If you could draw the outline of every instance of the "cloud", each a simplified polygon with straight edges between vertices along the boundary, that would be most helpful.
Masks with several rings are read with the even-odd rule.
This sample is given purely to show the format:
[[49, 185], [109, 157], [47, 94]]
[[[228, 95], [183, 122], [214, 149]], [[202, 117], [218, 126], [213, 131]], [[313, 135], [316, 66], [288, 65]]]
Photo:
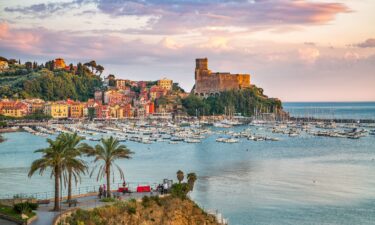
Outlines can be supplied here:
[[169, 49], [173, 49], [175, 50], [180, 48], [184, 45], [180, 44], [179, 45], [176, 41], [169, 37], [166, 37], [162, 39], [160, 43], [163, 46]]
[[365, 41], [356, 45], [357, 47], [366, 48], [374, 48], [375, 46], [375, 38], [371, 38], [369, 39], [368, 39]]
[[4, 9], [5, 12], [14, 13], [19, 13], [23, 15], [30, 15], [34, 17], [38, 17], [43, 18], [50, 16], [58, 12], [61, 12], [68, 11], [74, 8], [78, 8], [83, 2], [82, 0], [74, 0], [76, 1], [69, 2], [39, 3], [28, 6], [6, 7]]
[[[186, 33], [194, 31], [204, 32], [212, 27], [216, 27], [220, 31], [224, 31], [228, 33], [242, 31], [244, 27], [248, 32], [263, 29], [272, 29], [278, 32], [282, 32], [294, 30], [293, 26], [300, 25], [309, 25], [324, 24], [333, 20], [337, 14], [350, 12], [350, 10], [346, 5], [339, 3], [333, 3], [313, 2], [305, 0], [292, 1], [288, 0], [255, 0], [251, 1], [245, 0], [207, 0], [203, 1], [199, 0], [76, 0], [69, 2], [60, 2], [36, 4], [28, 6], [6, 7], [4, 11], [10, 13], [18, 13], [21, 17], [25, 15], [38, 17], [42, 18], [55, 16], [58, 13], [62, 14], [80, 8], [80, 11], [75, 14], [75, 16], [87, 19], [90, 15], [99, 15], [95, 13], [109, 15], [114, 19], [129, 17], [146, 18], [148, 25], [130, 29], [124, 29], [128, 33], [153, 34], [175, 34]], [[85, 9], [84, 5], [90, 5], [90, 10]], [[236, 29], [219, 29], [228, 27]]]
[[320, 55], [320, 51], [318, 49], [314, 48], [302, 48], [298, 50], [299, 58], [304, 62], [309, 64], [313, 64], [318, 59]]

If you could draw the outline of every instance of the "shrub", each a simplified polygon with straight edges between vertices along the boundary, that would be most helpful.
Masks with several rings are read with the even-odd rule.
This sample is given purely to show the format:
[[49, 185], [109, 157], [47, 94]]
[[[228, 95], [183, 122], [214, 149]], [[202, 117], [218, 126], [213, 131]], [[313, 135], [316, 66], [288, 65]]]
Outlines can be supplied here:
[[150, 198], [148, 196], [144, 196], [142, 199], [142, 204], [144, 208], [145, 208], [149, 207], [151, 202], [150, 203]]
[[136, 212], [136, 207], [132, 206], [128, 206], [128, 208], [127, 212], [130, 214], [135, 214]]
[[171, 194], [174, 198], [175, 197], [179, 198], [183, 200], [187, 198], [187, 195], [190, 189], [187, 183], [180, 183], [176, 184], [173, 184], [171, 188]]
[[33, 211], [31, 210], [36, 210], [38, 207], [38, 205], [34, 203], [24, 202], [23, 203], [19, 203], [14, 205], [13, 207], [14, 211], [16, 211], [18, 213], [29, 213]]
[[151, 196], [150, 199], [154, 201], [158, 206], [161, 206], [162, 204], [158, 195], [154, 196]]
[[117, 200], [114, 198], [105, 198], [101, 199], [101, 202], [114, 202]]

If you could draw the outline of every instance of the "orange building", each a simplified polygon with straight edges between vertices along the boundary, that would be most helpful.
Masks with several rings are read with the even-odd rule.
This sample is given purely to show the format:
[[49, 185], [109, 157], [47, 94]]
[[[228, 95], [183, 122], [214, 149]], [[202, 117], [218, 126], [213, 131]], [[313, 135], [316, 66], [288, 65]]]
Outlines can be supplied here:
[[64, 59], [60, 58], [56, 58], [54, 61], [55, 65], [55, 68], [58, 69], [65, 69], [66, 67], [66, 65]]
[[69, 118], [83, 118], [84, 114], [84, 110], [85, 106], [84, 104], [80, 102], [76, 102], [68, 100], [67, 102], [69, 106]]
[[17, 118], [26, 116], [28, 112], [28, 107], [25, 103], [17, 101], [1, 101], [0, 104], [0, 114], [6, 116], [13, 117], [17, 117]]

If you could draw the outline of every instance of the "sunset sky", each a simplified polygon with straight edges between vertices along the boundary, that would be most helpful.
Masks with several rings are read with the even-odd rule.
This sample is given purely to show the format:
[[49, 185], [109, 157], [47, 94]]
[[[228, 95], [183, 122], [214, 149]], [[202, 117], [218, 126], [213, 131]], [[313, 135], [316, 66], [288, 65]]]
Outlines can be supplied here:
[[139, 80], [154, 80], [164, 77], [172, 78], [189, 92], [194, 84], [194, 68], [195, 58], [208, 57], [210, 70], [219, 72], [250, 73], [252, 83], [263, 88], [268, 96], [277, 97], [284, 101], [375, 101], [375, 0], [323, 0], [319, 1], [291, 0], [139, 0], [79, 0], [71, 1], [11, 0], [13, 1], [0, 0], [0, 55], [9, 58], [42, 62], [62, 56], [67, 63], [85, 62], [94, 59], [105, 67], [105, 75], [112, 73], [118, 77]]

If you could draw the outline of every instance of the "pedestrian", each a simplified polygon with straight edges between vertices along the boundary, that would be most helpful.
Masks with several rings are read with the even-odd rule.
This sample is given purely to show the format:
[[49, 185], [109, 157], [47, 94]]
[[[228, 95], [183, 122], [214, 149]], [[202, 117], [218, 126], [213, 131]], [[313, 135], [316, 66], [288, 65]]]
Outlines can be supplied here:
[[165, 182], [163, 186], [164, 192], [164, 194], [167, 194], [169, 186], [168, 188], [168, 182]]
[[105, 183], [103, 186], [104, 191], [103, 189], [103, 195], [106, 199], [107, 195], [107, 189]]
[[103, 194], [103, 189], [102, 185], [100, 185], [99, 190], [99, 196], [100, 200]]

